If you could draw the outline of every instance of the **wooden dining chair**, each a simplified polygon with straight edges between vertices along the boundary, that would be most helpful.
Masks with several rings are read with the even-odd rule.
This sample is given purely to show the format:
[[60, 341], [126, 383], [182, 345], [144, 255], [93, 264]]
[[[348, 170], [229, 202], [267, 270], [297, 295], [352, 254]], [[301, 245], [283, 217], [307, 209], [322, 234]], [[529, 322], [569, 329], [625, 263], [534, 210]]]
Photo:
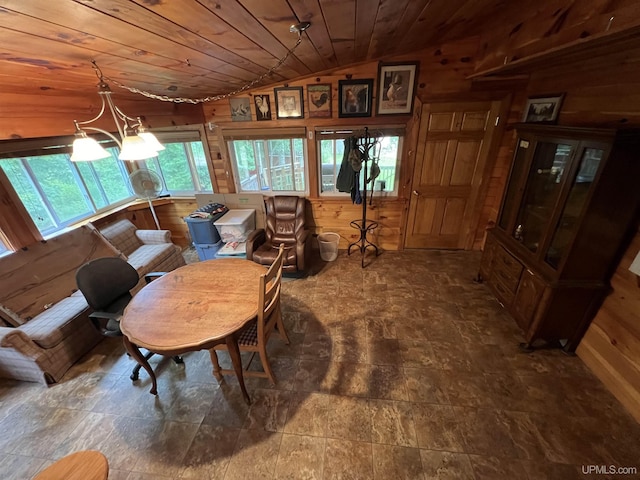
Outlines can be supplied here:
[[[268, 378], [275, 386], [276, 382], [267, 355], [267, 344], [272, 332], [277, 331], [280, 337], [286, 344], [290, 343], [282, 320], [280, 300], [282, 272], [284, 251], [284, 244], [280, 244], [278, 255], [265, 274], [260, 276], [259, 287], [259, 308], [257, 316], [239, 335], [238, 342], [240, 352], [251, 352], [252, 354], [246, 366], [243, 365], [243, 376], [249, 376]], [[210, 350], [211, 360], [214, 367], [214, 376], [221, 381], [223, 374], [235, 374], [234, 370], [220, 368], [216, 350], [227, 350], [226, 344], [219, 344]], [[257, 352], [259, 355], [264, 371], [253, 371], [248, 370]]]

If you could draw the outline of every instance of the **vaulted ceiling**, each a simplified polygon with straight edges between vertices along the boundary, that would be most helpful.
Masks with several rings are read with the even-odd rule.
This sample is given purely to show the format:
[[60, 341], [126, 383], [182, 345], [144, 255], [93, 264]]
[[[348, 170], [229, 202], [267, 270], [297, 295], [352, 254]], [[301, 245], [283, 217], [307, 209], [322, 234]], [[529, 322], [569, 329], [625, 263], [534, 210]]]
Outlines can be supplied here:
[[[478, 56], [485, 59], [475, 64], [480, 70], [516, 60], [541, 50], [552, 51], [558, 44], [572, 42], [578, 49], [585, 42], [632, 27], [634, 47], [639, 43], [638, 0], [540, 0], [536, 2], [509, 0], [3, 0], [0, 5], [0, 91], [5, 93], [62, 95], [95, 93], [97, 80], [90, 62], [94, 59], [107, 78], [134, 88], [169, 97], [207, 97], [230, 92], [264, 75], [296, 44], [299, 35], [290, 32], [290, 25], [302, 22], [311, 23], [295, 53], [271, 75], [262, 79], [257, 85], [275, 84], [345, 66], [420, 50], [460, 38], [478, 35], [482, 38]], [[516, 46], [521, 50], [508, 57], [507, 52]]]
[[228, 92], [248, 83], [268, 71], [295, 45], [298, 35], [290, 32], [290, 25], [305, 21], [312, 23], [295, 52], [271, 77], [264, 78], [259, 84], [272, 84], [346, 65], [422, 49], [441, 41], [476, 33], [514, 11], [514, 3], [503, 0], [4, 0], [0, 6], [0, 81], [7, 86], [95, 93], [96, 78], [90, 64], [93, 58], [107, 77], [132, 87], [171, 97], [202, 97]]

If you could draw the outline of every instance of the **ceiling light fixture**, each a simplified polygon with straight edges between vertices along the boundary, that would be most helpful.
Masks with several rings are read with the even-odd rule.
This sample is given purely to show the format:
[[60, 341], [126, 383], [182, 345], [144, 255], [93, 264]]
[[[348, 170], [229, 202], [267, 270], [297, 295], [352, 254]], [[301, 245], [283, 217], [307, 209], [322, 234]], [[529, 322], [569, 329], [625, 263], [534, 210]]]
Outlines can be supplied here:
[[[115, 105], [111, 96], [112, 92], [96, 62], [92, 60], [94, 70], [99, 79], [98, 90], [102, 103], [101, 109], [97, 116], [90, 120], [84, 121], [74, 121], [76, 129], [76, 138], [73, 143], [71, 161], [92, 161], [110, 157], [110, 153], [95, 140], [87, 135], [86, 130], [96, 131], [106, 135], [112, 139], [120, 148], [119, 159], [133, 161], [156, 157], [158, 152], [165, 149], [153, 134], [145, 129], [139, 116], [134, 118], [127, 115]], [[95, 127], [87, 126], [102, 117], [106, 110], [107, 106], [114, 120], [120, 138], [105, 130]]]
[[114, 79], [105, 76], [104, 78], [108, 80], [115, 85], [130, 92], [142, 95], [148, 98], [167, 102], [196, 104], [213, 101], [217, 101], [237, 95], [253, 87], [272, 74], [287, 61], [301, 43], [303, 38], [301, 34], [311, 26], [311, 22], [302, 22], [290, 26], [290, 33], [297, 33], [298, 38], [295, 44], [276, 64], [266, 71], [250, 82], [228, 93], [198, 98], [172, 97], [165, 95], [160, 95], [125, 85]]

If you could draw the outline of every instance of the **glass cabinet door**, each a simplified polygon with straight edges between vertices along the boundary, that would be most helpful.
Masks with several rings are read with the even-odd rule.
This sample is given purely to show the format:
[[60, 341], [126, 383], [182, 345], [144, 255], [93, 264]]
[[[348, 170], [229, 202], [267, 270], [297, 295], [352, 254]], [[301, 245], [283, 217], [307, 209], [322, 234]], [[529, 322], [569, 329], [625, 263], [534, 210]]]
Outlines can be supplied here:
[[536, 148], [528, 177], [525, 191], [512, 235], [528, 249], [533, 252], [537, 251], [541, 240], [549, 221], [560, 191], [569, 160], [573, 145], [541, 141], [537, 143]]
[[545, 260], [548, 264], [557, 269], [570, 243], [587, 198], [589, 191], [604, 155], [604, 150], [597, 148], [585, 148], [582, 153], [578, 170], [573, 182], [566, 202], [563, 208], [562, 214], [556, 227], [549, 247], [545, 255]]
[[525, 172], [527, 156], [526, 158], [527, 153], [532, 144], [529, 140], [523, 139], [518, 140], [518, 147], [516, 151], [511, 172], [509, 179], [501, 213], [498, 225], [502, 230], [507, 231], [510, 229], [510, 224], [518, 204], [518, 195], [521, 182], [519, 180]]

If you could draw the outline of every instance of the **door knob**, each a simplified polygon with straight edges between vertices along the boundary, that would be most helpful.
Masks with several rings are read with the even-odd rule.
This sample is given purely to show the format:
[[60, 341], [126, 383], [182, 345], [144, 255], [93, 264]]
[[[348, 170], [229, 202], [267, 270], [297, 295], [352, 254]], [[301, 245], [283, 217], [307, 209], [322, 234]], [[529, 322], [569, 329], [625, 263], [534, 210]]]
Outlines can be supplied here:
[[417, 190], [413, 190], [413, 195], [418, 196], [420, 196], [420, 194]]

